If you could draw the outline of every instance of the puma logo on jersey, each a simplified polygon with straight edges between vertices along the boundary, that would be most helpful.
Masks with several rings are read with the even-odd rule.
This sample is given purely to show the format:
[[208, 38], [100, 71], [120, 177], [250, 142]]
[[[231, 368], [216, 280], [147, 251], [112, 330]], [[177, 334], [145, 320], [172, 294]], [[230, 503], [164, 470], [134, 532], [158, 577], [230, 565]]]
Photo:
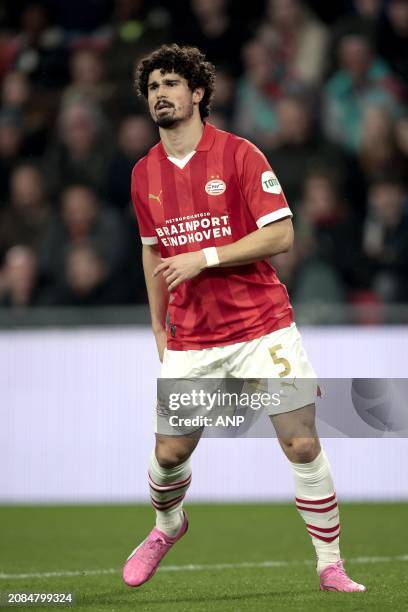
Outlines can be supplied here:
[[158, 195], [157, 195], [150, 193], [149, 192], [149, 196], [148, 194], [149, 199], [156, 200], [161, 204], [162, 203], [161, 200], [162, 191], [161, 189]]

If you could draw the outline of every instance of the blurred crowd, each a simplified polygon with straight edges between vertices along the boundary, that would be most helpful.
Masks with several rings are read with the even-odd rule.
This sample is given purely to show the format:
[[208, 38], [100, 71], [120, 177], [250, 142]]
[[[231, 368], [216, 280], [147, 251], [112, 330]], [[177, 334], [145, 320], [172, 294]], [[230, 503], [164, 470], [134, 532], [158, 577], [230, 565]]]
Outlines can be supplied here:
[[231, 0], [192, 0], [165, 2], [142, 0], [65, 0], [32, 1], [6, 0], [0, 4], [0, 305], [15, 309], [39, 305], [92, 306], [146, 302], [137, 226], [130, 202], [130, 174], [133, 166], [159, 138], [147, 112], [144, 101], [135, 96], [132, 79], [136, 62], [163, 41], [198, 45], [217, 66], [217, 89], [210, 122], [250, 139], [263, 150], [281, 182], [294, 215], [296, 243], [292, 252], [275, 257], [273, 262], [295, 303], [383, 303], [408, 302], [408, 0], [345, 0], [341, 1], [255, 0], [243, 6]]

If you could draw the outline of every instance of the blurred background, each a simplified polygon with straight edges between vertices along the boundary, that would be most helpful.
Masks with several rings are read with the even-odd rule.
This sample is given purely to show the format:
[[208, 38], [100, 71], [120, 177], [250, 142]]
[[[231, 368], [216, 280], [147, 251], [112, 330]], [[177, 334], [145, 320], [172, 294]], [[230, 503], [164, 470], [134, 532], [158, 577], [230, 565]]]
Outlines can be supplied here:
[[292, 252], [275, 257], [274, 264], [288, 289], [300, 322], [371, 324], [408, 322], [408, 230], [407, 170], [408, 162], [408, 2], [404, 0], [254, 0], [243, 5], [225, 0], [199, 0], [166, 2], [139, 0], [56, 0], [40, 1], [4, 0], [0, 5], [0, 300], [2, 324], [42, 323], [96, 320], [89, 308], [98, 308], [102, 321], [148, 322], [137, 226], [130, 202], [129, 186], [132, 166], [157, 140], [157, 131], [147, 115], [144, 101], [134, 96], [133, 71], [139, 59], [162, 42], [197, 44], [217, 66], [217, 86], [211, 121], [218, 127], [236, 132], [259, 145], [279, 177], [294, 215], [297, 241]]
[[[137, 226], [130, 200], [130, 176], [133, 165], [157, 140], [159, 136], [133, 86], [134, 67], [141, 57], [165, 41], [198, 45], [217, 66], [216, 94], [210, 122], [254, 141], [265, 153], [280, 180], [295, 218], [296, 247], [272, 261], [290, 294], [310, 357], [321, 377], [405, 377], [408, 340], [408, 6], [408, 0], [254, 0], [244, 3], [221, 0], [59, 0], [39, 1], [3, 0], [0, 4], [0, 380], [2, 395], [0, 407], [0, 501], [146, 500], [145, 466], [152, 446], [152, 415], [159, 364], [149, 322]], [[293, 495], [290, 475], [275, 442], [206, 440], [196, 453], [197, 477], [192, 499], [285, 499]], [[351, 498], [408, 498], [408, 480], [391, 467], [404, 461], [407, 440], [337, 440], [327, 440], [341, 495]], [[212, 465], [228, 455], [231, 465], [240, 464], [244, 446], [256, 459], [259, 470], [255, 479], [252, 464], [243, 466], [239, 474], [226, 474], [214, 482]], [[278, 469], [269, 488], [262, 485], [270, 476], [266, 455]], [[360, 461], [363, 454], [371, 456], [370, 465]], [[241, 478], [247, 476], [244, 494]]]

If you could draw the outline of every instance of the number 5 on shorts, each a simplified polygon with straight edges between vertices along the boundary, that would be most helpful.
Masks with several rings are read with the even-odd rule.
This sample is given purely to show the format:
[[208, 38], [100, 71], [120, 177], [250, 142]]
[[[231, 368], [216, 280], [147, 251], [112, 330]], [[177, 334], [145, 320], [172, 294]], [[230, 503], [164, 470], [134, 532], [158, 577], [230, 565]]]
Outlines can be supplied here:
[[289, 375], [291, 371], [291, 367], [289, 362], [286, 358], [277, 356], [277, 352], [282, 349], [282, 344], [278, 344], [268, 349], [273, 361], [275, 365], [281, 365], [285, 368], [279, 373], [279, 377], [284, 377]]

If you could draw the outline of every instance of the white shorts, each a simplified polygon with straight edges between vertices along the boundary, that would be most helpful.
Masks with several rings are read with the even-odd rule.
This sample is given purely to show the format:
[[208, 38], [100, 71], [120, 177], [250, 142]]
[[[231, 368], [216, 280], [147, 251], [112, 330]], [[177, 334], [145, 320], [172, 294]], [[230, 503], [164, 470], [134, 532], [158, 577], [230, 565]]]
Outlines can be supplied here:
[[[270, 405], [265, 407], [267, 414], [274, 415], [292, 411], [313, 403], [317, 393], [317, 376], [302, 345], [301, 336], [294, 322], [290, 327], [281, 329], [256, 339], [225, 346], [197, 350], [173, 351], [165, 348], [160, 377], [164, 379], [199, 379], [203, 378], [216, 379], [243, 379], [260, 391], [264, 390], [268, 379], [274, 379], [274, 389], [281, 388], [277, 380], [285, 381], [281, 394], [282, 398], [279, 406]], [[156, 431], [164, 432], [163, 428], [158, 426], [158, 420], [163, 416], [157, 407], [156, 422]], [[299, 393], [299, 383], [309, 378], [303, 386]], [[181, 435], [174, 432], [168, 435]]]

